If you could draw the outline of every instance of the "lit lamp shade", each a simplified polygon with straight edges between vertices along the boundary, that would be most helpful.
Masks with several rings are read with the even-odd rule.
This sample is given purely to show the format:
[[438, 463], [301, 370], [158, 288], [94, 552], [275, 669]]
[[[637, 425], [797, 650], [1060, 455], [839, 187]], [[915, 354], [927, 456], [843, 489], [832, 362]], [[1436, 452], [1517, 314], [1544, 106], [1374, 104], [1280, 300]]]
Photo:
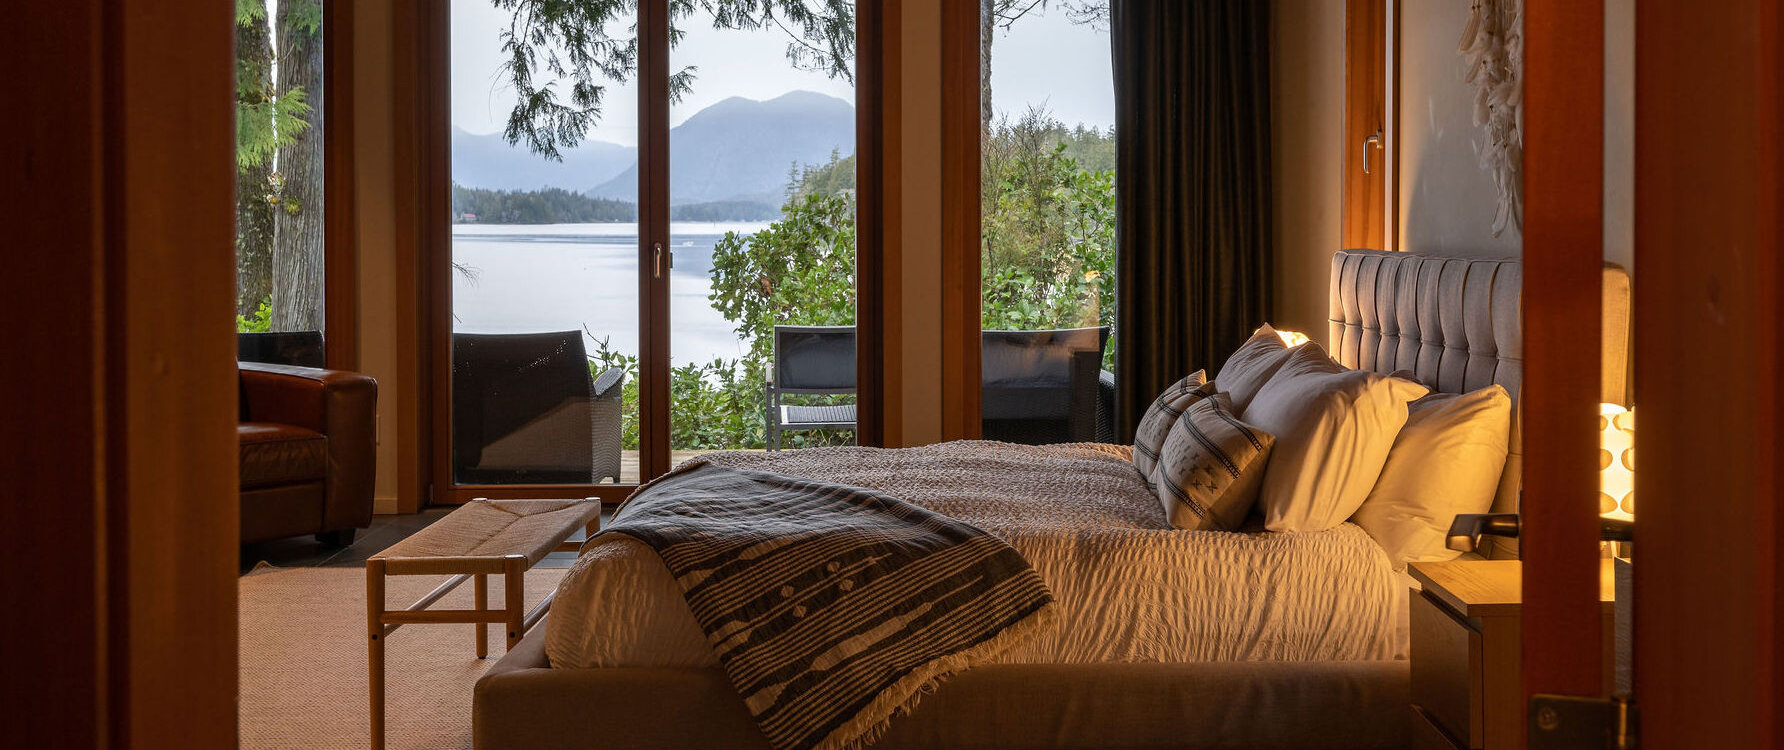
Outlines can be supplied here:
[[1604, 517], [1633, 521], [1634, 505], [1633, 479], [1634, 465], [1634, 410], [1611, 404], [1601, 404], [1599, 424], [1601, 439], [1600, 463], [1601, 477], [1600, 514]]
[[1292, 348], [1309, 342], [1310, 338], [1304, 333], [1292, 331], [1277, 330], [1278, 335], [1286, 346]]

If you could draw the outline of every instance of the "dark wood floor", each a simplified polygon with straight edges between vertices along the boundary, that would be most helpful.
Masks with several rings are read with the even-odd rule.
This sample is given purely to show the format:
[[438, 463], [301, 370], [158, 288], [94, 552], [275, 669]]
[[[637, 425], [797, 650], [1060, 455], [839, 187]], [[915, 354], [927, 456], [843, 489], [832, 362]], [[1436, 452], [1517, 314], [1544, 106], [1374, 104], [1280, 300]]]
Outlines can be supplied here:
[[[310, 535], [242, 546], [240, 554], [240, 573], [246, 573], [262, 562], [278, 567], [340, 567], [363, 568], [365, 560], [445, 516], [452, 508], [431, 508], [416, 514], [375, 516], [370, 527], [358, 530], [354, 543], [345, 547], [325, 546]], [[575, 559], [575, 553], [561, 552], [548, 555], [535, 568], [568, 568]], [[579, 531], [571, 539], [580, 541], [585, 535]]]

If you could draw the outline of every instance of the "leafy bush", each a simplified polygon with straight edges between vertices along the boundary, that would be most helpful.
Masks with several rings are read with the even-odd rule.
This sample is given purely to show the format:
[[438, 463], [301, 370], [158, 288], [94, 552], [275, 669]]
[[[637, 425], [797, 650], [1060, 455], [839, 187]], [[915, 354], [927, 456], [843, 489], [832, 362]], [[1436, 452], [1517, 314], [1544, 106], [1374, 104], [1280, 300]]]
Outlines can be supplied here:
[[237, 333], [262, 333], [269, 332], [271, 327], [271, 300], [268, 296], [262, 300], [252, 314], [246, 316], [238, 314], [236, 318]]

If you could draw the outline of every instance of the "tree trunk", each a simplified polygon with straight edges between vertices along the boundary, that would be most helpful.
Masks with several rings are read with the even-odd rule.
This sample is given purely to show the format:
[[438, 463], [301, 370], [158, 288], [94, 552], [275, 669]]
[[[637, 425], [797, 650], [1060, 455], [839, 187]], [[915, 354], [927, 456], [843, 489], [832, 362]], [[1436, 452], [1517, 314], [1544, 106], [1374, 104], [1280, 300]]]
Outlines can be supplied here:
[[323, 78], [323, 48], [316, 0], [288, 0], [279, 3], [277, 18], [280, 53], [278, 59], [278, 90], [281, 96], [302, 89], [310, 106], [309, 127], [289, 146], [279, 150], [278, 171], [282, 184], [280, 205], [275, 212], [275, 235], [272, 270], [272, 331], [324, 330], [324, 202], [323, 185], [325, 122]]
[[[238, 300], [237, 311], [239, 315], [252, 315], [262, 301], [270, 297], [274, 212], [267, 199], [270, 192], [271, 160], [267, 158], [258, 166], [238, 169], [236, 189], [236, 252]], [[237, 53], [238, 97], [246, 104], [260, 104], [272, 89], [272, 81], [266, 79], [271, 73], [272, 55], [269, 26], [264, 18], [252, 24], [237, 26]]]
[[980, 0], [981, 14], [980, 30], [981, 34], [980, 44], [981, 114], [981, 140], [989, 138], [994, 116], [991, 75], [992, 51], [996, 17], [996, 0]]

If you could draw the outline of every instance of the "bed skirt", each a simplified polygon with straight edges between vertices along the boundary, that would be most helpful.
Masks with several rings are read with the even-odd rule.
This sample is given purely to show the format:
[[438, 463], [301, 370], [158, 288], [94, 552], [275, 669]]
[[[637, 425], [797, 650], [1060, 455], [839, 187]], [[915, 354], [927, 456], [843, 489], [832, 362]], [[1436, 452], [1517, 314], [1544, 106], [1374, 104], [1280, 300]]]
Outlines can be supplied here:
[[[1400, 750], [1407, 747], [1410, 721], [1407, 661], [1363, 662], [1212, 662], [1172, 664], [988, 665], [951, 678], [910, 715], [896, 719], [874, 749], [1017, 747], [1246, 749], [1251, 750]], [[728, 748], [766, 750], [767, 746], [740, 699], [718, 669], [686, 668], [552, 669], [544, 651], [544, 628], [535, 628], [476, 684], [474, 703], [474, 741], [476, 750], [620, 750], [674, 748]]]

